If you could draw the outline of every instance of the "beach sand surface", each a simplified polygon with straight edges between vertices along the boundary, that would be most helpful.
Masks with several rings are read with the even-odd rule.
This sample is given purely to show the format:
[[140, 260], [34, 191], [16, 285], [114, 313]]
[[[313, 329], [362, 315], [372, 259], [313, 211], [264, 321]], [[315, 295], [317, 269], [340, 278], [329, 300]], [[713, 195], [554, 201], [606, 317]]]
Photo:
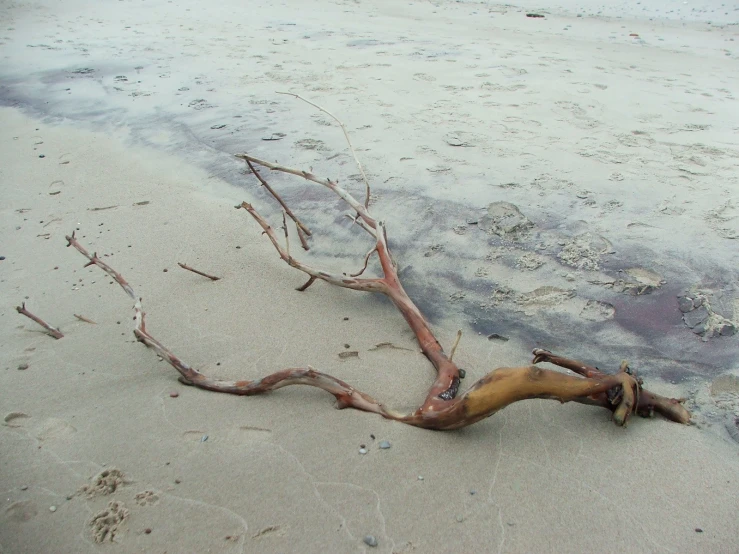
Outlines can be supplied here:
[[[534, 10], [472, 2], [262, 2], [235, 4], [42, 1], [2, 4], [0, 82], [0, 299], [0, 553], [175, 552], [737, 552], [739, 548], [739, 348], [730, 330], [739, 317], [736, 199], [739, 195], [734, 10], [712, 2], [653, 4], [645, 15], [632, 6], [601, 8], [580, 3]], [[124, 276], [143, 301], [149, 332], [190, 365], [222, 379], [256, 379], [287, 367], [312, 367], [338, 377], [395, 409], [411, 412], [423, 399], [434, 375], [403, 319], [386, 299], [318, 283], [300, 294], [304, 276], [281, 261], [257, 224], [235, 204], [250, 201], [278, 228], [281, 212], [232, 155], [240, 151], [330, 176], [361, 197], [364, 186], [340, 130], [328, 116], [276, 90], [300, 93], [343, 119], [373, 186], [372, 212], [386, 223], [401, 276], [448, 350], [461, 327], [464, 336], [455, 357], [471, 383], [496, 367], [528, 364], [532, 347], [540, 346], [614, 370], [625, 357], [656, 393], [687, 397], [696, 425], [635, 418], [626, 429], [614, 426], [607, 411], [537, 399], [517, 404], [465, 430], [427, 432], [352, 410], [336, 410], [330, 394], [295, 386], [262, 397], [234, 397], [183, 386], [174, 370], [132, 337], [132, 301], [110, 278], [65, 244], [69, 232]], [[330, 192], [296, 178], [269, 176], [316, 234], [306, 261], [333, 271], [357, 271], [370, 244]], [[65, 334], [57, 341], [14, 309], [21, 303]], [[222, 278], [211, 281], [177, 267], [178, 261]], [[683, 314], [678, 297], [705, 304]]]

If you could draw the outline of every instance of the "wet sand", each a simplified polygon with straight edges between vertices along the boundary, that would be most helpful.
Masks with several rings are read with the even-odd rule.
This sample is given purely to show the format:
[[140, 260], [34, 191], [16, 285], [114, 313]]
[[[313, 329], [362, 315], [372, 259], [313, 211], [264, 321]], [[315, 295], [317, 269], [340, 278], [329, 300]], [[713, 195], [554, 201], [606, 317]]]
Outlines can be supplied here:
[[[4, 5], [0, 75], [3, 260], [0, 264], [2, 387], [0, 546], [1, 552], [97, 552], [111, 545], [119, 552], [297, 552], [626, 551], [732, 552], [737, 550], [739, 373], [737, 271], [737, 139], [734, 12], [713, 5], [653, 4], [648, 9], [570, 5], [535, 11], [480, 3], [394, 2], [233, 5], [44, 2]], [[234, 398], [183, 387], [172, 369], [132, 339], [130, 300], [64, 242], [71, 231], [124, 275], [143, 299], [151, 332], [193, 366], [224, 379], [254, 379], [286, 367], [312, 366], [335, 375], [401, 410], [414, 410], [433, 377], [403, 320], [384, 299], [319, 285], [297, 294], [304, 278], [281, 262], [255, 223], [233, 205], [249, 200], [277, 226], [280, 212], [231, 154], [244, 152], [335, 178], [359, 196], [364, 185], [340, 131], [327, 116], [275, 90], [299, 92], [344, 120], [373, 185], [372, 212], [385, 220], [405, 285], [449, 348], [459, 327], [465, 332], [457, 357], [472, 383], [494, 367], [526, 364], [535, 345], [613, 369], [626, 357], [656, 393], [688, 397], [697, 425], [685, 427], [659, 420], [638, 420], [619, 430], [598, 409], [543, 401], [524, 402], [466, 430], [450, 433], [423, 432], [362, 413], [333, 410], [331, 396], [299, 387], [256, 398]], [[370, 245], [330, 194], [295, 178], [275, 176], [270, 180], [316, 232], [307, 261], [335, 271], [357, 271]], [[29, 308], [65, 333], [57, 342], [13, 309], [25, 299]], [[179, 269], [179, 261], [224, 278], [214, 283]]]

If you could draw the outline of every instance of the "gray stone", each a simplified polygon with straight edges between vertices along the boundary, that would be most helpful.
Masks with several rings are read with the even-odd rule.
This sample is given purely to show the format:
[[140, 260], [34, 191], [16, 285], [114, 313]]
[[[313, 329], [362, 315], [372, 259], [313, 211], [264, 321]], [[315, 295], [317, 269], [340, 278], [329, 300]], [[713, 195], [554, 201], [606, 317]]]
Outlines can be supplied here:
[[692, 299], [688, 297], [678, 297], [678, 306], [681, 312], [686, 313], [692, 311], [695, 307]]
[[364, 543], [371, 547], [375, 547], [379, 544], [378, 543], [377, 539], [373, 536], [372, 535], [368, 535], [363, 538]]
[[695, 331], [696, 328], [707, 320], [709, 316], [708, 310], [703, 306], [702, 306], [684, 314], [683, 319], [686, 325], [697, 333], [705, 331], [705, 325], [703, 331]]

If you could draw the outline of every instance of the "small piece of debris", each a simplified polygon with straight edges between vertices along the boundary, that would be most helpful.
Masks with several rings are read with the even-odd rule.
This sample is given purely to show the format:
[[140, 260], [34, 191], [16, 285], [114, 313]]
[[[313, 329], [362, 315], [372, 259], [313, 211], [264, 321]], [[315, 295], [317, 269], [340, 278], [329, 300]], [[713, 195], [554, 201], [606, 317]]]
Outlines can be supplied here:
[[372, 535], [368, 535], [363, 538], [364, 543], [371, 547], [375, 547], [379, 544], [378, 543], [377, 539], [373, 536]]
[[391, 448], [391, 444], [389, 441], [385, 440], [381, 441], [380, 441], [378, 445], [380, 449], [387, 449]]
[[699, 528], [695, 528], [695, 532], [698, 533], [703, 533], [703, 529]]
[[200, 442], [206, 442], [208, 440], [209, 436], [207, 434], [202, 436]]
[[424, 479], [425, 478], [421, 475], [417, 475], [419, 476], [417, 477], [419, 481], [423, 481]]
[[150, 534], [152, 531], [152, 529], [150, 528], [146, 528], [144, 531], [145, 534]]
[[544, 18], [545, 16], [540, 14], [534, 13], [528, 13], [527, 12], [526, 17], [531, 18]]
[[53, 513], [54, 512], [57, 510], [57, 507], [52, 505], [51, 507], [50, 505], [49, 511]]
[[497, 340], [501, 341], [506, 342], [510, 339], [509, 338], [498, 334], [497, 333], [493, 333], [487, 336], [488, 340]]
[[359, 450], [359, 454], [361, 455], [365, 455], [367, 453], [367, 449], [365, 448], [360, 448]]
[[29, 365], [27, 363], [23, 363], [19, 365], [18, 365], [17, 369], [20, 370], [24, 370], [28, 369]]
[[24, 491], [28, 489], [29, 488], [28, 485], [24, 485], [19, 489], [23, 491]]
[[347, 359], [353, 357], [359, 357], [359, 352], [357, 351], [346, 351], [344, 352], [340, 352], [338, 355], [340, 359]]
[[45, 158], [45, 155], [44, 154], [40, 154], [39, 157], [40, 158]]

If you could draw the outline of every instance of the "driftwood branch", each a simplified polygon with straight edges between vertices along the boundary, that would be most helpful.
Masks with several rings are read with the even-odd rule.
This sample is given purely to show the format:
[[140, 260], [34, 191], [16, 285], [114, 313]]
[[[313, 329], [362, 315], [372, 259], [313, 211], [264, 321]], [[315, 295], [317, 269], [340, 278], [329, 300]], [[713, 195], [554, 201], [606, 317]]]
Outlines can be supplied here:
[[24, 301], [20, 306], [15, 306], [18, 313], [27, 317], [31, 319], [42, 327], [47, 330], [50, 335], [54, 338], [58, 340], [64, 337], [63, 333], [57, 328], [50, 325], [43, 320], [26, 309]]
[[[238, 154], [248, 164], [252, 172], [280, 203], [283, 208], [284, 247], [279, 240], [276, 232], [251, 204], [244, 202], [236, 207], [245, 209], [262, 229], [283, 261], [308, 276], [307, 282], [297, 290], [303, 291], [319, 280], [338, 287], [383, 294], [391, 300], [414, 333], [422, 352], [436, 369], [436, 376], [424, 400], [418, 409], [408, 414], [393, 410], [341, 380], [308, 367], [286, 369], [256, 380], [230, 381], [212, 379], [188, 365], [147, 332], [141, 300], [122, 276], [81, 245], [72, 233], [67, 242], [89, 260], [88, 265], [96, 265], [110, 275], [134, 301], [134, 333], [137, 339], [152, 349], [177, 370], [183, 383], [214, 391], [246, 396], [260, 394], [291, 385], [308, 385], [327, 391], [335, 397], [339, 408], [352, 408], [381, 415], [386, 418], [423, 428], [444, 430], [465, 427], [489, 416], [514, 402], [536, 398], [554, 399], [563, 402], [572, 401], [608, 409], [617, 425], [625, 425], [633, 413], [644, 416], [660, 413], [672, 421], [688, 423], [691, 415], [682, 405], [680, 400], [666, 398], [643, 389], [641, 379], [636, 378], [624, 362], [615, 374], [607, 374], [594, 367], [538, 349], [534, 351], [534, 363], [547, 362], [572, 370], [578, 375], [565, 374], [533, 365], [495, 369], [480, 379], [462, 394], [458, 394], [464, 372], [451, 360], [461, 337], [460, 332], [450, 354], [446, 354], [423, 315], [404, 290], [388, 245], [386, 226], [369, 213], [370, 188], [365, 176], [366, 198], [362, 204], [335, 181], [318, 177], [311, 172], [290, 168], [262, 160], [246, 154]], [[336, 274], [309, 266], [290, 254], [286, 217], [294, 219], [299, 233], [305, 230], [280, 198], [254, 168], [253, 164], [272, 170], [295, 175], [328, 188], [348, 204], [355, 213], [351, 218], [371, 235], [375, 243], [365, 257], [363, 269], [355, 274]], [[379, 275], [375, 277], [360, 277], [366, 271], [370, 257], [376, 253], [379, 261]], [[329, 112], [297, 95], [293, 95], [324, 111], [339, 123], [354, 154], [345, 126]]]
[[311, 236], [312, 234], [308, 227], [303, 224], [285, 203], [280, 196], [267, 182], [254, 167], [250, 160], [246, 159], [246, 163], [251, 171], [270, 194], [276, 199], [283, 209], [286, 214], [295, 222], [301, 242], [302, 247], [306, 250], [310, 250], [307, 243], [306, 236]]
[[361, 174], [365, 187], [365, 196], [364, 207], [368, 209], [370, 198], [370, 185], [362, 164], [361, 163], [357, 155], [348, 132], [343, 122], [333, 114], [326, 109], [319, 105], [310, 101], [303, 97], [297, 94], [288, 92], [278, 92], [276, 93], [280, 94], [292, 96], [316, 108], [329, 116], [339, 125], [343, 132], [348, 145], [353, 156], [356, 164]]
[[214, 276], [203, 272], [193, 268], [186, 264], [179, 262], [178, 263], [179, 266], [184, 269], [202, 276], [214, 281], [220, 280], [220, 277]]

